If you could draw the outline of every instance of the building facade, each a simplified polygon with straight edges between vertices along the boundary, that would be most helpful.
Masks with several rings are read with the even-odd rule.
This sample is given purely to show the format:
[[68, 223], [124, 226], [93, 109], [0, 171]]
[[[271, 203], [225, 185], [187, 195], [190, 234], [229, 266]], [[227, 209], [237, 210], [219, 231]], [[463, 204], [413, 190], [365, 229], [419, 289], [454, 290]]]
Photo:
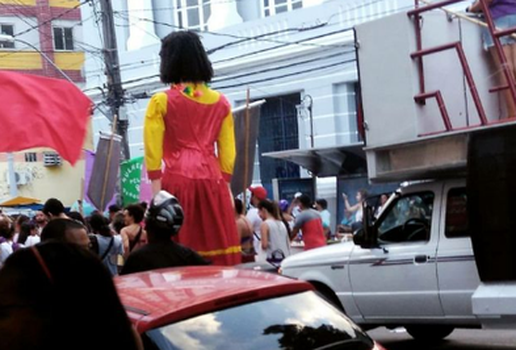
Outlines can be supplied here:
[[[84, 87], [85, 83], [84, 67], [85, 57], [82, 26], [81, 7], [82, 3], [78, 0], [0, 0], [0, 69], [55, 78], [64, 79], [63, 73], [80, 87]], [[16, 153], [11, 158], [15, 174], [17, 194], [36, 198], [43, 201], [50, 197], [60, 198], [66, 206], [81, 198], [81, 181], [84, 176], [84, 161], [80, 160], [73, 168], [50, 149], [35, 149]], [[0, 154], [0, 199], [9, 198], [12, 193], [9, 181], [9, 163], [7, 154]], [[91, 132], [85, 145], [91, 149]]]
[[[159, 40], [174, 30], [190, 29], [199, 31], [215, 70], [212, 87], [224, 93], [235, 107], [244, 103], [249, 88], [251, 100], [265, 99], [267, 103], [262, 107], [254, 180], [271, 188], [272, 178], [309, 177], [307, 171], [291, 163], [261, 156], [265, 152], [300, 149], [331, 147], [359, 142], [356, 95], [358, 78], [353, 30], [353, 25], [413, 7], [412, 0], [162, 0], [128, 0], [114, 2], [117, 36], [123, 83], [127, 98], [123, 116], [129, 120], [129, 144], [132, 157], [143, 155], [143, 119], [150, 94], [167, 89], [159, 80]], [[102, 66], [96, 56], [87, 54], [86, 63], [87, 88], [92, 97], [102, 102], [102, 89], [105, 82]], [[335, 209], [336, 178], [317, 179], [318, 196], [329, 199], [331, 209]], [[99, 113], [94, 118], [94, 130], [110, 130], [109, 121]], [[101, 45], [92, 34], [88, 44], [95, 46]], [[85, 23], [85, 32], [95, 31], [95, 27], [88, 28]], [[88, 8], [92, 13], [98, 9]]]
[[[0, 39], [0, 69], [11, 70], [57, 78], [63, 78], [62, 74], [51, 65], [50, 60], [71, 78], [75, 83], [84, 83], [85, 79], [83, 74], [84, 58], [84, 52], [81, 47], [82, 37], [80, 0], [0, 0], [0, 34], [4, 35]], [[4, 38], [11, 36], [12, 40]]]

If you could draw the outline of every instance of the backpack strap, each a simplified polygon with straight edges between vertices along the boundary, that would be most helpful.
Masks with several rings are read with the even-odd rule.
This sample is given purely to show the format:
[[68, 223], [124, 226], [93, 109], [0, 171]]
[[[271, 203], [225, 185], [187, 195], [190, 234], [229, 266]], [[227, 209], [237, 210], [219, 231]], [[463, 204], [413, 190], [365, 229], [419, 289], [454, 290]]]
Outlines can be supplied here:
[[103, 254], [100, 259], [102, 261], [106, 258], [112, 247], [114, 242], [114, 235], [111, 239], [111, 240], [106, 250]]
[[134, 240], [129, 242], [129, 252], [131, 252], [134, 248], [136, 245], [140, 240], [142, 233], [143, 229], [140, 225], [140, 228], [137, 235], [135, 236]]

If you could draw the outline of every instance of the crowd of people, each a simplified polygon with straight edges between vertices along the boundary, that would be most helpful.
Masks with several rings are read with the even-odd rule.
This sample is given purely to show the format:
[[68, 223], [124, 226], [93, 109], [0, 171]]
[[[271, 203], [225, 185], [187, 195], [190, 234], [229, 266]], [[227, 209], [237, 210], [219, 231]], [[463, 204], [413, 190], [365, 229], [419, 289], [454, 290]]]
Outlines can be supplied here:
[[[140, 264], [154, 268], [161, 267], [208, 264], [214, 262], [196, 252], [194, 248], [179, 244], [176, 239], [184, 220], [183, 210], [177, 199], [162, 190], [149, 208], [146, 203], [131, 204], [123, 208], [112, 204], [105, 213], [95, 211], [85, 217], [76, 211], [67, 211], [61, 201], [55, 198], [48, 199], [41, 210], [36, 212], [32, 218], [25, 215], [11, 217], [4, 214], [0, 215], [0, 267], [15, 250], [31, 247], [46, 241], [57, 241], [76, 244], [92, 252], [98, 256], [112, 276], [122, 273], [130, 273], [145, 270]], [[235, 227], [240, 238], [241, 259], [237, 263], [264, 262], [280, 263], [282, 259], [291, 255], [291, 241], [303, 242], [305, 250], [322, 246], [326, 244], [327, 239], [331, 239], [330, 218], [326, 200], [322, 199], [313, 202], [308, 195], [299, 195], [290, 203], [285, 200], [278, 202], [268, 199], [267, 190], [261, 186], [250, 188], [250, 201], [248, 210], [239, 198], [234, 199], [235, 217]], [[173, 225], [157, 226], [152, 214], [157, 211], [156, 206], [159, 201], [164, 202], [174, 212], [168, 215], [170, 220], [175, 220]]]
[[[179, 230], [181, 223], [163, 233], [163, 229], [155, 226], [156, 215], [152, 215], [154, 207], [147, 208], [147, 203], [133, 204], [123, 208], [116, 205], [110, 206], [107, 214], [95, 211], [86, 217], [75, 211], [66, 212], [63, 204], [59, 199], [51, 198], [44, 205], [41, 211], [36, 212], [33, 218], [23, 215], [12, 217], [4, 214], [0, 214], [0, 268], [10, 255], [23, 248], [28, 248], [47, 241], [56, 241], [75, 244], [92, 252], [98, 256], [112, 276], [129, 271], [140, 270], [146, 270], [134, 265], [138, 258], [133, 258], [130, 254], [147, 245], [152, 246], [157, 239], [167, 243], [169, 248], [175, 243], [171, 239]], [[182, 261], [176, 258], [174, 264], [164, 264], [163, 267], [188, 265], [192, 264], [188, 259]], [[176, 201], [175, 205], [179, 208], [170, 219], [178, 220], [177, 216], [183, 214], [176, 197], [170, 196]], [[208, 262], [198, 260], [196, 264]], [[155, 255], [155, 260], [160, 258], [159, 254]], [[155, 206], [157, 196], [152, 202]], [[172, 205], [168, 201], [165, 205]]]
[[[130, 324], [116, 292], [112, 279], [116, 274], [128, 274], [168, 267], [203, 265], [214, 263], [191, 248], [177, 242], [177, 236], [184, 224], [185, 214], [177, 198], [165, 191], [161, 191], [148, 203], [133, 204], [123, 208], [114, 205], [105, 213], [95, 211], [84, 218], [79, 212], [66, 210], [62, 202], [54, 198], [47, 200], [42, 209], [31, 218], [19, 214], [16, 218], [0, 213], [0, 295], [0, 333], [5, 334], [4, 343], [11, 349], [44, 349], [48, 348], [63, 349], [73, 343], [80, 325], [90, 322], [110, 330], [110, 334], [102, 334], [105, 346], [86, 341], [75, 348], [81, 349], [93, 346], [100, 348], [123, 346], [128, 349], [141, 349], [141, 341]], [[328, 209], [325, 200], [312, 201], [308, 195], [299, 195], [290, 203], [284, 200], [276, 202], [267, 198], [267, 191], [260, 186], [251, 188], [250, 207], [244, 216], [245, 206], [239, 199], [235, 199], [235, 228], [240, 236], [242, 262], [265, 260], [275, 265], [291, 254], [291, 242], [300, 238], [306, 250], [326, 245], [325, 227], [331, 225], [321, 212]], [[29, 331], [21, 324], [30, 321]], [[83, 301], [77, 306], [77, 298]]]
[[[314, 202], [308, 195], [299, 193], [295, 197], [290, 204], [285, 198], [278, 202], [268, 199], [267, 190], [262, 186], [250, 187], [250, 207], [245, 216], [242, 215], [241, 202], [236, 206], [238, 231], [242, 244], [246, 243], [246, 250], [243, 254], [243, 261], [248, 262], [252, 261], [261, 262], [267, 261], [274, 264], [280, 263], [282, 259], [292, 254], [291, 242], [302, 242], [305, 251], [326, 245], [328, 239], [332, 237], [329, 211], [327, 209], [327, 201], [323, 199]], [[249, 244], [251, 235], [253, 244]], [[250, 254], [248, 249], [255, 250]], [[254, 254], [254, 259], [249, 257]]]

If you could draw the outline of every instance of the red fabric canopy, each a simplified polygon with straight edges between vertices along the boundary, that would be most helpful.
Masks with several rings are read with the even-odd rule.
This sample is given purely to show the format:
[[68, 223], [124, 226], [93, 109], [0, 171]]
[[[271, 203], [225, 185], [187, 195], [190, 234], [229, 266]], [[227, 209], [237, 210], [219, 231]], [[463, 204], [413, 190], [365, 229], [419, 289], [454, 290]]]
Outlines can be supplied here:
[[6, 71], [0, 71], [0, 152], [14, 152], [36, 147], [48, 147], [53, 149], [73, 165], [79, 159], [86, 134], [88, 121], [90, 116], [92, 103], [90, 99], [72, 83], [68, 81]]

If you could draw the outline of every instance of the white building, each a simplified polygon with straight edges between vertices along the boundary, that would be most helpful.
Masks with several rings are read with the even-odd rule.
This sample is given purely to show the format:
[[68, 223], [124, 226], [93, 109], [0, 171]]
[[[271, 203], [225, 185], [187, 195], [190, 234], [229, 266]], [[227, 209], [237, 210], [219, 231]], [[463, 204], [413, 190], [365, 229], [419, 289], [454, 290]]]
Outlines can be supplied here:
[[[353, 31], [353, 25], [413, 7], [415, 1], [409, 0], [151, 0], [114, 1], [117, 36], [124, 88], [130, 98], [124, 109], [129, 122], [129, 139], [131, 158], [143, 154], [143, 118], [148, 99], [141, 97], [167, 88], [159, 81], [159, 59], [160, 39], [175, 29], [188, 28], [201, 30], [201, 37], [216, 71], [212, 87], [223, 92], [235, 106], [244, 103], [248, 87], [252, 100], [265, 98], [267, 102], [262, 108], [259, 142], [259, 154], [274, 151], [332, 147], [352, 144], [361, 141], [357, 119], [356, 91], [358, 79]], [[256, 161], [254, 180], [270, 187], [271, 179], [279, 177], [308, 177], [309, 173], [292, 163], [261, 156]], [[98, 88], [104, 88], [104, 65], [99, 55], [87, 55], [86, 76], [89, 93], [98, 101], [103, 100]], [[336, 187], [335, 176], [318, 180], [318, 196], [328, 199], [331, 209], [335, 209]], [[102, 47], [95, 22], [84, 22], [84, 40], [95, 47]], [[94, 120], [94, 130], [110, 130], [109, 121], [97, 111]], [[82, 9], [84, 18], [95, 14], [93, 7], [86, 6]], [[313, 129], [308, 107], [312, 102]]]

